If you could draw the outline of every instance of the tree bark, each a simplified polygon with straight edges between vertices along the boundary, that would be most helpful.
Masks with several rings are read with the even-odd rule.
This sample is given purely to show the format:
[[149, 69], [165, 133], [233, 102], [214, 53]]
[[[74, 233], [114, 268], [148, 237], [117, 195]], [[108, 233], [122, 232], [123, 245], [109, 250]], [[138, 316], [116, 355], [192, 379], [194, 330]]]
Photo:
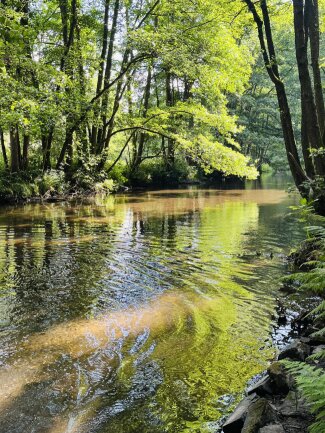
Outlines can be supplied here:
[[10, 127], [10, 143], [11, 163], [11, 172], [14, 173], [19, 172], [20, 168], [20, 147], [19, 143], [18, 130], [16, 127], [12, 127], [11, 129]]
[[[322, 138], [318, 120], [311, 79], [309, 72], [307, 44], [308, 36], [305, 31], [305, 17], [304, 0], [293, 0], [295, 37], [296, 54], [301, 90], [301, 99], [304, 106], [304, 111], [305, 117], [301, 120], [303, 120], [310, 147], [316, 151], [322, 148]], [[315, 155], [314, 159], [315, 165], [315, 171], [317, 175], [324, 176], [325, 174], [325, 162], [322, 155]]]
[[303, 193], [302, 183], [308, 179], [302, 168], [299, 157], [293, 130], [292, 119], [284, 84], [280, 77], [276, 54], [273, 39], [267, 3], [266, 0], [260, 0], [260, 4], [263, 17], [263, 21], [260, 17], [252, 0], [244, 0], [250, 11], [257, 26], [259, 42], [265, 66], [270, 79], [275, 86], [280, 114], [281, 124], [283, 133], [286, 152], [289, 165], [295, 184], [299, 190]]
[[23, 145], [22, 160], [21, 167], [24, 171], [25, 170], [28, 168], [28, 154], [30, 142], [30, 136], [25, 134], [24, 133], [23, 140]]
[[301, 100], [301, 143], [303, 155], [304, 160], [305, 168], [307, 175], [310, 179], [314, 179], [315, 175], [315, 170], [311, 153], [311, 149], [309, 143], [308, 135], [306, 127], [306, 120], [305, 105]]
[[[132, 171], [135, 171], [141, 163], [142, 159], [145, 141], [147, 137], [147, 135], [143, 132], [142, 131], [139, 135], [139, 142], [135, 153], [135, 157], [132, 164]], [[151, 67], [149, 64], [148, 69], [146, 84], [144, 92], [143, 106], [142, 115], [145, 119], [149, 106], [149, 102], [151, 89], [152, 73]]]
[[[107, 54], [106, 66], [104, 80], [104, 89], [109, 83], [111, 78], [113, 55], [115, 39], [117, 28], [117, 22], [119, 11], [119, 7], [120, 5], [119, 0], [115, 0], [113, 16], [111, 29], [108, 49]], [[108, 92], [104, 96], [102, 103], [102, 128], [98, 130], [97, 139], [96, 137], [97, 143], [101, 143], [105, 138], [105, 126], [107, 119], [108, 97]]]
[[52, 143], [54, 129], [52, 128], [51, 128], [49, 133], [47, 136], [43, 136], [42, 139], [43, 162], [43, 171], [45, 171], [51, 169], [51, 159], [50, 159]]
[[[171, 108], [174, 104], [173, 92], [172, 87], [172, 77], [170, 71], [166, 72], [166, 82], [165, 80], [166, 88], [166, 106]], [[166, 158], [166, 162], [168, 167], [171, 167], [174, 163], [175, 158], [174, 151], [174, 140], [170, 138], [167, 139]]]
[[4, 134], [2, 128], [0, 128], [0, 138], [2, 154], [6, 170], [7, 168], [8, 170], [8, 159], [5, 144], [4, 138]]
[[[104, 17], [103, 28], [102, 51], [101, 52], [100, 61], [97, 80], [96, 93], [97, 95], [101, 91], [103, 83], [105, 63], [107, 53], [108, 41], [108, 26], [109, 12], [110, 0], [106, 0], [105, 5]], [[95, 150], [96, 143], [98, 131], [97, 125], [93, 125], [91, 132], [91, 141], [92, 149]], [[94, 115], [95, 121], [99, 115], [100, 108], [95, 108]]]
[[320, 46], [319, 15], [318, 0], [306, 0], [306, 8], [309, 9], [308, 16], [308, 25], [310, 45], [311, 55], [311, 62], [313, 74], [313, 79], [315, 99], [319, 125], [321, 134], [323, 136], [325, 129], [325, 112], [323, 91], [320, 67], [319, 60], [320, 50]]

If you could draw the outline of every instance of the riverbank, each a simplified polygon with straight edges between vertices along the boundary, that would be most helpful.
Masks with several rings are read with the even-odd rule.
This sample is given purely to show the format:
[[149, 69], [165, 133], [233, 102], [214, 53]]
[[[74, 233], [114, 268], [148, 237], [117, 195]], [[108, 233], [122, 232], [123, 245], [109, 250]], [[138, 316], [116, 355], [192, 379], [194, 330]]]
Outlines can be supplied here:
[[[306, 433], [310, 431], [310, 427], [316, 423], [311, 404], [307, 402], [297, 384], [296, 378], [289, 372], [292, 362], [299, 363], [321, 370], [321, 374], [325, 374], [325, 359], [318, 356], [325, 348], [325, 336], [317, 334], [324, 327], [322, 322], [317, 324], [312, 319], [315, 309], [319, 303], [319, 298], [311, 297], [303, 303], [295, 304], [296, 312], [292, 315], [290, 304], [285, 302], [297, 294], [295, 286], [285, 284], [281, 289], [285, 294], [285, 299], [278, 300], [277, 317], [278, 322], [277, 333], [281, 336], [281, 329], [287, 328], [286, 337], [291, 341], [280, 350], [276, 358], [263, 373], [253, 378], [246, 390], [245, 395], [243, 399], [224, 423], [221, 432], [226, 433]], [[305, 246], [314, 242], [310, 240], [303, 243], [297, 252], [291, 256], [295, 267], [311, 262], [315, 255], [315, 248], [309, 248]], [[308, 267], [307, 273], [311, 271], [312, 267]]]
[[[279, 353], [277, 358], [262, 375], [255, 379], [256, 380], [246, 391], [247, 396], [244, 398], [224, 424], [223, 429], [223, 433], [292, 433], [296, 432], [303, 433], [308, 432], [308, 429], [315, 420], [314, 416], [311, 414], [309, 406], [300, 393], [291, 374], [290, 375], [281, 361], [297, 361], [302, 362], [306, 361], [308, 357], [317, 353], [324, 348], [324, 342], [314, 339], [308, 335], [312, 330], [307, 327], [298, 339], [295, 340]], [[314, 361], [307, 361], [311, 365], [324, 369], [325, 364], [320, 364]]]

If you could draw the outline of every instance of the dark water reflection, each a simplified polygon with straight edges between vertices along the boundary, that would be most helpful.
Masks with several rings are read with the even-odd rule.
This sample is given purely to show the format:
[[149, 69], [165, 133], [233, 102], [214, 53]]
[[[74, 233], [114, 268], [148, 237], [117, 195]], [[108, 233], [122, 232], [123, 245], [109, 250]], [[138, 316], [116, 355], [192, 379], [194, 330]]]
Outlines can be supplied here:
[[0, 216], [0, 319], [1, 333], [0, 356], [0, 433], [51, 433], [208, 432], [215, 431], [217, 420], [240, 393], [251, 376], [262, 370], [275, 352], [269, 339], [278, 288], [278, 279], [284, 272], [284, 255], [303, 235], [296, 221], [288, 215], [288, 206], [296, 200], [280, 190], [253, 190], [192, 190], [158, 191], [98, 199], [88, 203], [29, 205], [13, 208], [2, 208]]

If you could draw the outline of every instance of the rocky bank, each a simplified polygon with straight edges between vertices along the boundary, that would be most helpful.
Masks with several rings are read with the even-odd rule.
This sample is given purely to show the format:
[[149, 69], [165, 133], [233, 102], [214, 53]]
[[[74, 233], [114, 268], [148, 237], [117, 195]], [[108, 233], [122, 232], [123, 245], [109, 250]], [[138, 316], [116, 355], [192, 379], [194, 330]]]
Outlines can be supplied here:
[[[325, 341], [320, 341], [310, 336], [315, 330], [306, 320], [304, 315], [298, 319], [300, 330], [300, 336], [280, 352], [276, 360], [269, 367], [267, 371], [246, 390], [246, 396], [240, 403], [223, 425], [223, 433], [305, 433], [314, 420], [308, 405], [299, 393], [291, 376], [286, 370], [281, 360], [304, 361], [324, 369], [325, 365], [316, 361], [309, 361], [309, 356], [325, 348]], [[294, 326], [298, 325], [296, 319]]]

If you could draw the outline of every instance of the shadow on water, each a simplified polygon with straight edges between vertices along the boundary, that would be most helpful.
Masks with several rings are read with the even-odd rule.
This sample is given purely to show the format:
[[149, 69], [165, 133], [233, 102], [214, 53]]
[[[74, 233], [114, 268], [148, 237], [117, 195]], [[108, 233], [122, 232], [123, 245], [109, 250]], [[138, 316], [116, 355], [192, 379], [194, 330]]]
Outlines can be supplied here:
[[296, 200], [280, 190], [246, 190], [218, 191], [211, 189], [146, 191], [136, 196], [128, 194], [82, 203], [40, 204], [4, 209], [0, 215], [0, 341], [0, 381], [2, 392], [0, 399], [0, 433], [46, 432], [51, 433], [206, 432], [214, 431], [218, 419], [237, 398], [251, 375], [262, 370], [274, 352], [270, 337], [278, 279], [284, 272], [284, 255], [301, 236], [297, 222], [288, 216], [287, 207]]

